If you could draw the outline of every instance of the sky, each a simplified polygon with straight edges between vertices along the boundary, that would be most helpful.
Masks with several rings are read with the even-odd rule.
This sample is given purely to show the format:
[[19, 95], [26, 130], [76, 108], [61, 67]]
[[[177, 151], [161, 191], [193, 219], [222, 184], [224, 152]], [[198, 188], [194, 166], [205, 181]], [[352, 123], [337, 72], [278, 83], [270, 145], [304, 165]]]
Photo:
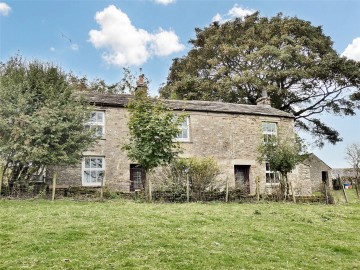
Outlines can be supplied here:
[[[12, 56], [19, 54], [29, 60], [35, 59], [56, 64], [67, 72], [72, 72], [79, 76], [85, 76], [91, 80], [99, 78], [110, 84], [117, 82], [122, 78], [123, 67], [129, 68], [135, 73], [144, 73], [150, 80], [149, 88], [152, 95], [157, 95], [159, 88], [166, 80], [172, 59], [184, 56], [192, 48], [188, 41], [195, 37], [195, 28], [203, 28], [215, 21], [222, 22], [259, 11], [262, 16], [272, 17], [281, 12], [287, 16], [294, 16], [309, 21], [315, 26], [321, 26], [325, 35], [330, 36], [338, 53], [360, 62], [360, 0], [259, 0], [243, 1], [221, 0], [120, 0], [116, 1], [96, 0], [72, 0], [0, 1], [0, 61], [5, 62]], [[334, 168], [348, 167], [345, 157], [345, 148], [353, 143], [360, 143], [360, 110], [355, 117], [339, 117], [323, 114], [321, 119], [338, 130], [344, 140], [335, 146], [327, 144], [321, 149], [311, 147], [307, 149], [319, 156], [325, 163]], [[312, 137], [306, 136], [307, 141], [311, 143]]]

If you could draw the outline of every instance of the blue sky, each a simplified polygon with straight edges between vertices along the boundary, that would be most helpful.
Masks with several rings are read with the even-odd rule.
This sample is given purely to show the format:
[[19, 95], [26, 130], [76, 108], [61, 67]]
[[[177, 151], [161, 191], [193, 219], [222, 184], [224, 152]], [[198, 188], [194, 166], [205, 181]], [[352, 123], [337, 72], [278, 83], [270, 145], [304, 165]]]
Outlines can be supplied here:
[[[337, 52], [360, 62], [360, 0], [320, 0], [316, 1], [304, 0], [257, 0], [247, 1], [215, 0], [211, 1], [203, 0], [192, 1], [188, 0], [138, 0], [108, 1], [84, 0], [72, 1], [68, 0], [40, 1], [0, 1], [0, 61], [5, 61], [18, 52], [28, 59], [38, 59], [54, 63], [60, 66], [66, 71], [71, 71], [78, 75], [86, 76], [90, 79], [101, 78], [111, 84], [120, 80], [122, 75], [122, 67], [129, 67], [136, 73], [140, 68], [151, 81], [150, 88], [152, 95], [156, 95], [160, 85], [165, 82], [172, 58], [184, 56], [190, 48], [188, 40], [194, 37], [194, 27], [205, 27], [215, 20], [226, 20], [258, 10], [262, 16], [273, 16], [280, 12], [288, 16], [294, 16], [310, 21], [316, 26], [322, 26], [325, 34], [331, 37]], [[327, 145], [322, 149], [310, 149], [332, 167], [344, 167], [348, 166], [344, 158], [344, 148], [351, 143], [360, 143], [360, 111], [358, 116], [345, 118], [323, 115], [322, 119], [339, 130], [344, 140], [335, 146]]]

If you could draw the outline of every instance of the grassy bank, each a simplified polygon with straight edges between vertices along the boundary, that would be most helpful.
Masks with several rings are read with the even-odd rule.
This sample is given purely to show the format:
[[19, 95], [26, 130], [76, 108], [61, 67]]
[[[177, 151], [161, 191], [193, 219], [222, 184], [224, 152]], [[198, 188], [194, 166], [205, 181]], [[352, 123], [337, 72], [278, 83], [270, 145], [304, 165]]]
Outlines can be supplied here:
[[360, 236], [359, 232], [360, 216], [360, 204], [334, 205], [319, 205], [271, 203], [251, 204], [223, 204], [219, 203], [207, 204], [194, 203], [190, 204], [145, 204], [119, 200], [104, 202], [79, 202], [60, 200], [54, 202], [35, 200], [31, 201], [1, 200], [0, 205], [0, 238], [1, 252], [0, 269], [360, 269]]

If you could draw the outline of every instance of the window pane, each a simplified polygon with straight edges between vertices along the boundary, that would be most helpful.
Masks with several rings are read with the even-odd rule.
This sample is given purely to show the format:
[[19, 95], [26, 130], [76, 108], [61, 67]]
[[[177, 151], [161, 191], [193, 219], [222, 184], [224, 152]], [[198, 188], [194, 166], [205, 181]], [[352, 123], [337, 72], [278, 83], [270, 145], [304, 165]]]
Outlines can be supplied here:
[[188, 118], [186, 118], [179, 128], [180, 130], [178, 135], [177, 136], [178, 139], [188, 139], [188, 131], [189, 127], [188, 122], [189, 124]]
[[96, 132], [95, 130], [96, 136], [101, 137], [103, 134], [103, 127], [101, 126], [96, 126]]
[[85, 183], [89, 183], [90, 181], [90, 175], [89, 171], [84, 171], [83, 174], [84, 172], [83, 178], [84, 176], [84, 181]]
[[89, 158], [85, 158], [85, 168], [90, 168], [90, 159]]
[[100, 170], [102, 171], [98, 171], [97, 180], [100, 184], [101, 183], [104, 176], [104, 171]]
[[134, 189], [142, 189], [142, 178], [141, 171], [135, 171], [133, 175], [134, 183]]
[[91, 112], [90, 115], [90, 122], [92, 123], [96, 122], [96, 112]]
[[96, 168], [102, 168], [102, 160], [103, 162], [102, 158], [97, 158], [96, 161]]
[[91, 171], [91, 181], [92, 183], [96, 183], [97, 181], [97, 172], [95, 171]]
[[268, 163], [266, 163], [266, 171], [270, 171], [270, 164]]
[[103, 123], [103, 119], [104, 113], [102, 112], [97, 112], [97, 122], [102, 123]]

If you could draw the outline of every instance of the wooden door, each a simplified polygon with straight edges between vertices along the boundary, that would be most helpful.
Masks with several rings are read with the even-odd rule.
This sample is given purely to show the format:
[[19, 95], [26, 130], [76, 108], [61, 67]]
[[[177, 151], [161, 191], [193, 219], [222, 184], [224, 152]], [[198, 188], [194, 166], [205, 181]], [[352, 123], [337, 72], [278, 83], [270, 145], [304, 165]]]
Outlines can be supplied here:
[[146, 174], [145, 170], [138, 165], [131, 164], [130, 167], [130, 191], [137, 191], [144, 190], [145, 186]]
[[248, 165], [236, 165], [234, 166], [235, 180], [235, 187], [240, 189], [244, 189], [245, 193], [248, 194], [250, 193], [250, 187], [249, 178], [250, 166]]

